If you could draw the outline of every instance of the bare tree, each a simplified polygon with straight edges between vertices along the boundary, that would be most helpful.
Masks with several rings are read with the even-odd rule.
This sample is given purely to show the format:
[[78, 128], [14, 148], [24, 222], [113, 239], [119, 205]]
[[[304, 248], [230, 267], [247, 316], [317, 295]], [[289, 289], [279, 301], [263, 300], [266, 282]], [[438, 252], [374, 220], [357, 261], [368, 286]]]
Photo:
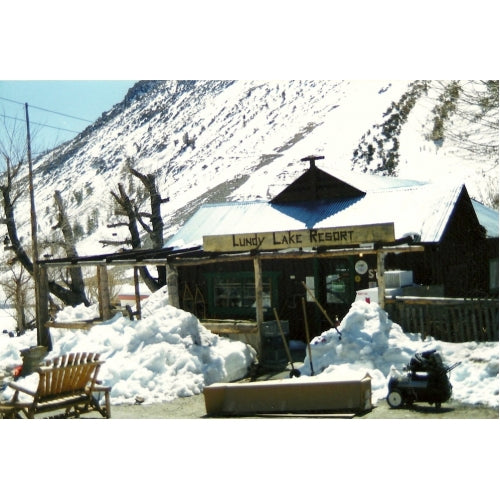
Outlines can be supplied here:
[[[9, 272], [4, 274], [0, 284], [4, 291], [7, 303], [14, 311], [14, 316], [16, 323], [18, 334], [22, 334], [28, 329], [35, 328], [34, 298], [32, 293], [31, 277], [22, 266], [13, 262], [10, 266], [7, 262]], [[31, 304], [28, 298], [31, 297]]]
[[499, 124], [499, 80], [493, 80], [468, 81], [455, 80], [453, 81], [432, 81], [430, 85], [437, 96], [433, 98], [434, 106], [432, 112], [433, 124], [429, 139], [436, 141], [450, 141], [467, 157], [483, 157], [493, 161], [498, 167], [499, 144], [498, 140]]
[[[108, 268], [107, 274], [108, 280], [108, 287], [111, 303], [117, 302], [118, 294], [122, 284], [127, 283], [126, 271], [124, 267], [118, 266]], [[97, 303], [99, 300], [99, 285], [97, 276], [95, 274], [85, 278], [87, 292], [90, 299], [93, 303]]]
[[[132, 159], [127, 159], [126, 168], [131, 175], [140, 180], [145, 190], [145, 196], [139, 196], [136, 191], [136, 198], [131, 198], [122, 183], [118, 184], [117, 190], [110, 192], [117, 205], [116, 214], [127, 217], [127, 222], [120, 222], [107, 227], [127, 226], [130, 234], [130, 238], [114, 244], [130, 244], [133, 249], [141, 249], [142, 245], [139, 227], [143, 229], [151, 240], [152, 248], [157, 249], [162, 248], [164, 243], [163, 234], [164, 225], [161, 213], [161, 205], [169, 201], [169, 197], [164, 199], [158, 191], [155, 174], [142, 174], [132, 166]], [[151, 291], [155, 291], [166, 285], [166, 267], [157, 265], [157, 278], [153, 277], [146, 267], [140, 267], [139, 271], [142, 279]], [[145, 200], [149, 200], [150, 210], [146, 211], [141, 210], [141, 205]]]
[[[60, 229], [62, 233], [63, 237], [60, 241], [60, 245], [64, 248], [65, 253], [67, 257], [78, 257], [75, 238], [72, 226], [70, 224], [60, 191], [56, 190], [54, 195], [58, 216], [58, 221], [56, 225], [52, 227], [53, 230]], [[85, 295], [85, 285], [81, 267], [70, 267], [69, 272], [70, 276], [70, 280], [67, 285], [76, 295], [80, 295], [83, 303], [87, 306], [90, 304]]]
[[487, 192], [482, 193], [483, 201], [493, 207], [498, 208], [498, 180], [496, 172], [498, 167], [499, 153], [499, 80], [415, 80], [410, 83], [407, 90], [397, 102], [392, 102], [384, 113], [382, 122], [371, 127], [362, 137], [353, 153], [351, 168], [384, 175], [397, 175], [400, 158], [400, 135], [415, 106], [421, 102], [428, 110], [427, 116], [429, 131], [425, 137], [439, 148], [444, 144], [451, 145], [455, 153], [465, 159], [471, 159], [483, 164], [482, 175], [485, 179], [492, 179]]
[[[0, 185], [0, 190], [2, 197], [3, 204], [4, 218], [0, 219], [0, 223], [5, 224], [10, 244], [10, 248], [14, 253], [13, 262], [18, 261], [30, 275], [33, 276], [33, 263], [25, 249], [18, 235], [17, 227], [14, 208], [16, 203], [24, 193], [23, 183], [20, 179], [20, 171], [22, 163], [12, 167], [9, 157], [5, 156], [6, 164], [6, 170], [3, 176], [3, 181]], [[88, 304], [83, 286], [83, 282], [69, 282], [68, 287], [65, 287], [53, 280], [49, 280], [48, 286], [51, 293], [67, 305], [75, 306], [82, 303]]]
[[22, 127], [18, 125], [20, 122], [16, 120], [12, 126], [6, 123], [7, 118], [3, 113], [2, 118], [2, 134], [0, 134], [0, 151], [4, 157], [9, 158], [12, 163], [17, 165], [23, 162], [26, 157], [27, 152], [26, 135], [26, 131]]

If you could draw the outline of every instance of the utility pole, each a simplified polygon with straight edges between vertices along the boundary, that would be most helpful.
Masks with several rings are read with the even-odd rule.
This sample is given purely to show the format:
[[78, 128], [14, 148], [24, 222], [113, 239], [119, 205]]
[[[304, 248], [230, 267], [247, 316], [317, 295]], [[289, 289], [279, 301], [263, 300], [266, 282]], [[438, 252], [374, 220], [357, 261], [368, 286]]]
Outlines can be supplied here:
[[45, 320], [46, 315], [44, 312], [46, 308], [47, 300], [46, 294], [42, 297], [41, 290], [47, 290], [45, 286], [41, 286], [40, 279], [40, 272], [38, 260], [39, 256], [38, 252], [37, 231], [37, 225], [35, 203], [33, 177], [33, 173], [31, 153], [31, 144], [29, 120], [28, 105], [29, 104], [25, 103], [25, 108], [27, 132], [27, 150], [29, 174], [30, 205], [32, 246], [33, 272], [33, 277], [35, 285], [35, 304], [37, 335], [37, 345], [47, 347], [49, 351], [52, 350], [52, 344], [49, 332], [45, 324]]

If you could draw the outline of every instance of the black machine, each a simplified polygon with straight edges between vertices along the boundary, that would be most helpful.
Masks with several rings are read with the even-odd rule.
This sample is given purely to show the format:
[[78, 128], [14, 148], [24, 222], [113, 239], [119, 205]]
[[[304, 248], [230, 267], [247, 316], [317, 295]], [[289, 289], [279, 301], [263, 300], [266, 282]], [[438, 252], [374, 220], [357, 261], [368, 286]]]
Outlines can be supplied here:
[[389, 381], [388, 388], [387, 402], [393, 408], [399, 408], [405, 405], [410, 405], [415, 402], [426, 402], [430, 404], [435, 404], [437, 408], [440, 408], [442, 403], [447, 401], [451, 397], [452, 391], [452, 386], [449, 380], [448, 373], [461, 363], [458, 362], [451, 366], [444, 365], [441, 357], [434, 349], [415, 354], [405, 369], [406, 373], [391, 377]]

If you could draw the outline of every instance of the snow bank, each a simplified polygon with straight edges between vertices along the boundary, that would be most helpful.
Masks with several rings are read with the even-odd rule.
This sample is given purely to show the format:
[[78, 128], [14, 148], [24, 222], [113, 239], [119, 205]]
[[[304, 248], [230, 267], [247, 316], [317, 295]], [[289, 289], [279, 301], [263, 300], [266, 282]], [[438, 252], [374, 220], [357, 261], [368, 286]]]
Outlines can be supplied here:
[[[164, 402], [201, 393], [205, 385], [236, 380], [245, 376], [256, 355], [254, 349], [244, 343], [223, 338], [208, 331], [194, 315], [166, 304], [167, 296], [162, 289], [145, 304], [143, 320], [133, 322], [119, 313], [110, 320], [95, 326], [86, 333], [80, 330], [52, 329], [53, 351], [48, 356], [52, 357], [71, 352], [98, 352], [106, 362], [102, 367], [99, 376], [105, 385], [112, 385], [111, 400], [113, 404], [134, 403], [137, 396], [143, 397], [146, 403]], [[22, 363], [19, 350], [36, 344], [36, 332], [30, 332], [18, 338], [3, 336], [0, 340], [0, 368], [7, 368]], [[95, 307], [78, 306], [74, 308], [66, 308], [58, 314], [57, 321], [71, 321], [87, 319], [96, 316]], [[31, 380], [39, 375], [33, 374], [24, 380], [29, 385], [36, 383]], [[4, 397], [10, 396], [9, 390], [5, 390]]]
[[[245, 376], [256, 357], [255, 351], [248, 345], [212, 334], [192, 314], [168, 305], [168, 298], [165, 287], [149, 297], [142, 309], [142, 321], [132, 321], [119, 314], [110, 320], [94, 327], [88, 331], [57, 329], [51, 331], [54, 346], [50, 357], [76, 351], [99, 352], [106, 361], [99, 375], [103, 382], [112, 386], [111, 399], [113, 404], [134, 403], [137, 396], [143, 397], [146, 403], [162, 402], [201, 393], [204, 387], [213, 383], [234, 381]], [[355, 301], [337, 330], [333, 328], [312, 339], [311, 348], [312, 360], [307, 353], [301, 370], [302, 376], [311, 376], [311, 360], [315, 378], [358, 379], [368, 373], [372, 379], [373, 404], [386, 397], [388, 380], [393, 370], [402, 371], [416, 352], [435, 348], [448, 366], [460, 360], [460, 365], [450, 372], [450, 380], [453, 386], [452, 398], [467, 403], [498, 407], [499, 393], [499, 369], [498, 342], [445, 343], [431, 338], [422, 339], [419, 333], [404, 333], [377, 304]], [[20, 337], [10, 338], [7, 334], [0, 335], [0, 369], [6, 371], [21, 363], [20, 350], [36, 344], [36, 332], [30, 332]], [[87, 308], [80, 306], [75, 308], [66, 308], [56, 317], [60, 322], [89, 319], [98, 315], [95, 306]], [[23, 384], [36, 384], [35, 374], [24, 379]], [[11, 397], [8, 389], [0, 393], [0, 397]]]
[[[387, 313], [376, 304], [363, 301], [355, 301], [341, 323], [338, 329], [333, 328], [310, 340], [312, 366], [315, 376], [322, 377], [356, 379], [368, 373], [372, 378], [373, 402], [387, 396], [387, 384], [393, 370], [402, 371], [415, 352], [431, 349], [436, 349], [441, 355], [445, 363], [451, 365], [460, 360], [461, 364], [450, 372], [450, 380], [453, 386], [453, 399], [472, 404], [480, 403], [498, 408], [499, 394], [499, 369], [498, 342], [485, 342], [449, 343], [437, 341], [429, 336], [424, 341], [419, 333], [409, 334], [403, 332], [400, 326], [390, 320]], [[307, 351], [301, 373], [306, 376], [311, 376], [311, 359]]]

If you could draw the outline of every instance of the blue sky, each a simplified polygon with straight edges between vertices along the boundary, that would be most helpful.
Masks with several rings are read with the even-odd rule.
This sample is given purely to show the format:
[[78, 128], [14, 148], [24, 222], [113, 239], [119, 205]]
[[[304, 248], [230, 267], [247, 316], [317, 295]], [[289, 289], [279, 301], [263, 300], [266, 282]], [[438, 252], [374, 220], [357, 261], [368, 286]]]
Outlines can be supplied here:
[[128, 90], [136, 82], [128, 80], [0, 80], [0, 137], [6, 133], [5, 127], [17, 127], [25, 130], [25, 110], [24, 103], [28, 103], [32, 149], [34, 154], [47, 149], [51, 149], [62, 142], [71, 139], [124, 98]]

